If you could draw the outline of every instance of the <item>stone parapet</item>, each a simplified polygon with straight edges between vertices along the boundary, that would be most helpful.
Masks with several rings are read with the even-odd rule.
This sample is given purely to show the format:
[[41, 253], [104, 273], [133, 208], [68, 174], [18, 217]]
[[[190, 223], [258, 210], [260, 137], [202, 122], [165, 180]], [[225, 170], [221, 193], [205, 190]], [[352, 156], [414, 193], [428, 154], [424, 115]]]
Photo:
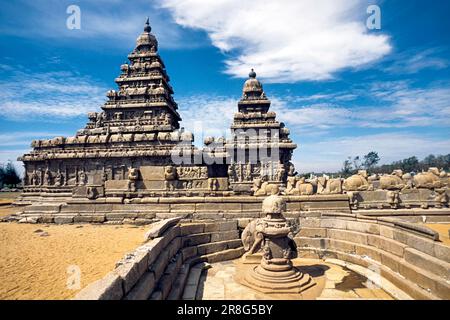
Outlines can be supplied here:
[[366, 217], [361, 215], [335, 214], [326, 213], [319, 218], [310, 218], [300, 219], [301, 228], [295, 238], [299, 255], [303, 257], [320, 258], [336, 258], [378, 271], [384, 277], [416, 299], [450, 299], [450, 247], [440, 242], [437, 233], [423, 226], [419, 226], [392, 218], [374, 217]]
[[78, 293], [74, 299], [81, 300], [115, 300], [180, 299], [183, 294], [191, 267], [201, 262], [217, 262], [239, 258], [244, 253], [239, 236], [237, 220], [228, 220], [214, 222], [210, 221], [200, 221], [180, 222], [180, 218], [172, 218], [154, 224], [145, 235], [147, 242], [125, 256], [122, 260], [117, 263], [116, 268], [103, 278], [92, 283]]

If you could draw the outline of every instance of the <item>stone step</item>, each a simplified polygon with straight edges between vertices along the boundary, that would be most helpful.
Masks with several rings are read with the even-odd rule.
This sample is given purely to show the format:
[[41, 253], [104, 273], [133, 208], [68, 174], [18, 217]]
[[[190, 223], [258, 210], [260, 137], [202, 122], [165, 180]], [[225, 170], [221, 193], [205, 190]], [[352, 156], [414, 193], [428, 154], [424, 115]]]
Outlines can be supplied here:
[[233, 239], [231, 240], [227, 240], [202, 244], [197, 246], [197, 251], [200, 256], [210, 254], [229, 249], [234, 249], [239, 247], [243, 245], [241, 239]]
[[187, 279], [182, 296], [182, 300], [195, 300], [196, 298], [198, 286], [199, 286], [200, 278], [204, 269], [208, 264], [203, 262], [193, 266], [190, 270]]
[[244, 248], [242, 246], [237, 248], [220, 251], [213, 253], [200, 256], [201, 258], [206, 259], [207, 262], [212, 263], [230, 260], [236, 259], [242, 256], [245, 252]]

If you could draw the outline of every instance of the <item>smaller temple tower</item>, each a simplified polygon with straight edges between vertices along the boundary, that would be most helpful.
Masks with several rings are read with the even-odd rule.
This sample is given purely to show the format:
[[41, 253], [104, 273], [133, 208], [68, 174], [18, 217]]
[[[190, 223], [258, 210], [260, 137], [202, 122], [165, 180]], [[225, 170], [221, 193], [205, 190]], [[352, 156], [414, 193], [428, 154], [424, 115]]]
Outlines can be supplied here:
[[233, 123], [231, 127], [232, 137], [226, 144], [227, 155], [229, 164], [228, 174], [231, 187], [236, 192], [250, 192], [254, 180], [258, 180], [278, 184], [284, 184], [288, 175], [293, 175], [295, 170], [291, 160], [293, 150], [297, 147], [289, 137], [290, 132], [283, 123], [276, 120], [276, 112], [269, 111], [271, 103], [266, 96], [260, 81], [256, 79], [256, 74], [253, 68], [249, 74], [249, 79], [245, 81], [243, 88], [243, 94], [241, 99], [238, 103], [238, 110], [235, 114]]

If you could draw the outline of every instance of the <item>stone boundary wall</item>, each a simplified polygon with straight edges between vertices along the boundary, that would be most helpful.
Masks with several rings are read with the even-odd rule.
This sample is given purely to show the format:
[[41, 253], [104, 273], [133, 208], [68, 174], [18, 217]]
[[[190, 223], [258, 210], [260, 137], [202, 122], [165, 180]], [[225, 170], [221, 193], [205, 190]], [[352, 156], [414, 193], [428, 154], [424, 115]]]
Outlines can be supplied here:
[[364, 210], [352, 211], [364, 216], [377, 217], [381, 218], [384, 217], [391, 217], [400, 220], [412, 223], [450, 223], [450, 208], [434, 209], [436, 208], [424, 209], [416, 208], [414, 209], [395, 209], [387, 210], [389, 209], [377, 210], [373, 209], [369, 210]]
[[[220, 220], [224, 218], [228, 219], [247, 218], [261, 218], [261, 208], [264, 197], [241, 196], [215, 197], [210, 197], [146, 198], [130, 199], [118, 198], [111, 198], [92, 200], [72, 200], [67, 203], [36, 203], [32, 205], [23, 207], [22, 212], [15, 218], [19, 219], [28, 218], [38, 223], [77, 223], [81, 222], [92, 223], [103, 223], [118, 224], [122, 223], [143, 224], [149, 224], [161, 219], [176, 217], [182, 215], [187, 219], [194, 219], [198, 220], [207, 219]], [[287, 216], [299, 216], [301, 212], [318, 212], [329, 211], [350, 213], [349, 199], [347, 195], [324, 195], [322, 196], [286, 196], [287, 206]]]
[[358, 214], [339, 214], [323, 213], [319, 219], [313, 217], [300, 219], [301, 229], [294, 239], [300, 256], [314, 258], [334, 258], [356, 264], [380, 273], [380, 275], [390, 281], [415, 299], [450, 299], [450, 247], [439, 242], [439, 237], [436, 232], [427, 228], [392, 218], [363, 216]]
[[180, 218], [173, 218], [161, 221], [153, 225], [146, 235], [148, 241], [126, 256], [116, 264], [116, 268], [101, 279], [90, 284], [76, 295], [75, 300], [145, 300], [149, 299], [156, 300], [168, 299], [172, 300], [181, 298], [191, 267], [202, 262], [212, 263], [239, 258], [244, 252], [239, 235], [237, 220], [217, 221], [202, 221], [180, 222]]

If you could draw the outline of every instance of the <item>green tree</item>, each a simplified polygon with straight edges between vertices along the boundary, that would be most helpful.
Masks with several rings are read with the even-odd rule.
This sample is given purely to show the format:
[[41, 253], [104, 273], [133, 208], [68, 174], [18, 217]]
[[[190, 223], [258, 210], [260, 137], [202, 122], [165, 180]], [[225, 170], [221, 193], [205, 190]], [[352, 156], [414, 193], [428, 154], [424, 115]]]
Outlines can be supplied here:
[[436, 160], [436, 156], [432, 154], [428, 155], [430, 156], [425, 157], [423, 161], [422, 161], [425, 166], [431, 167], [435, 166]]
[[360, 156], [356, 156], [353, 160], [353, 164], [354, 168], [355, 171], [360, 170], [362, 168], [362, 164]]
[[21, 181], [21, 180], [12, 162], [10, 160], [4, 169], [4, 176], [3, 183], [6, 185], [16, 187]]
[[0, 188], [2, 188], [4, 184], [5, 172], [4, 167], [3, 169], [3, 165], [0, 165]]
[[400, 163], [400, 167], [403, 171], [404, 172], [416, 172], [420, 171], [419, 161], [417, 157], [415, 156], [408, 158], [401, 161]]
[[345, 160], [343, 164], [343, 166], [340, 173], [341, 173], [342, 176], [346, 177], [352, 174], [353, 170], [351, 157], [347, 157], [349, 158]]
[[370, 152], [364, 156], [364, 160], [363, 164], [364, 168], [369, 169], [371, 169], [379, 163], [380, 159], [380, 158], [377, 152], [371, 151], [373, 152]]

